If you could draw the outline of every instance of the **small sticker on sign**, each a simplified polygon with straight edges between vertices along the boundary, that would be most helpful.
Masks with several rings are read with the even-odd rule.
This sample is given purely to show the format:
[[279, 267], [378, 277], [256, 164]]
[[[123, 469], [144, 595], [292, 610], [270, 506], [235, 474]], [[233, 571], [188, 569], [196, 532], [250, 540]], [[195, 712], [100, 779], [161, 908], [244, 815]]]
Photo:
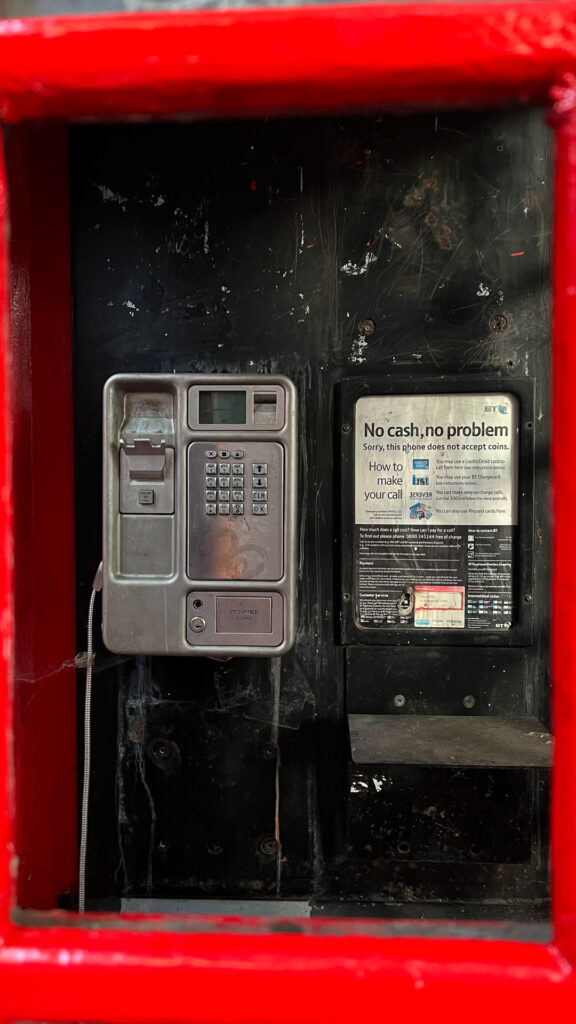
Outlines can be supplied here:
[[414, 591], [414, 626], [422, 628], [461, 628], [465, 626], [465, 587], [455, 586], [415, 586]]

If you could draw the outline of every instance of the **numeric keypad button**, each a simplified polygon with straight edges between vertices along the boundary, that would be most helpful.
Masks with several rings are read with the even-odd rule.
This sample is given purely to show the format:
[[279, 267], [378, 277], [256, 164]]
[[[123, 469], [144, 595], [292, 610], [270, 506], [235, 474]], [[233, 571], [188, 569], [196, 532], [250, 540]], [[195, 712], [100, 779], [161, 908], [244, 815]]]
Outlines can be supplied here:
[[244, 512], [244, 503], [233, 503], [232, 506], [232, 515], [242, 515]]
[[244, 490], [232, 490], [232, 500], [236, 502], [240, 502], [244, 500]]
[[218, 499], [221, 501], [229, 501], [230, 499], [230, 491], [226, 489], [227, 490], [219, 490], [218, 495]]
[[205, 496], [207, 501], [212, 502], [210, 501], [215, 501], [217, 497], [217, 493], [216, 490], [206, 490], [206, 492]]
[[225, 488], [230, 486], [230, 480], [228, 477], [224, 476], [220, 476], [218, 479], [218, 486], [221, 488]]
[[206, 474], [215, 475], [217, 474], [217, 464], [215, 463], [206, 463], [205, 468]]
[[218, 511], [219, 515], [229, 515], [230, 511], [230, 505], [227, 503], [222, 503], [218, 505]]
[[[218, 470], [219, 474], [224, 475], [229, 475], [230, 473], [230, 465], [228, 464], [220, 464]], [[219, 453], [222, 455], [223, 457], [223, 453]]]
[[217, 508], [216, 504], [212, 503], [207, 503], [205, 507], [206, 513], [206, 514], [211, 515], [216, 515], [217, 513]]
[[238, 476], [244, 476], [244, 463], [232, 463], [232, 474]]

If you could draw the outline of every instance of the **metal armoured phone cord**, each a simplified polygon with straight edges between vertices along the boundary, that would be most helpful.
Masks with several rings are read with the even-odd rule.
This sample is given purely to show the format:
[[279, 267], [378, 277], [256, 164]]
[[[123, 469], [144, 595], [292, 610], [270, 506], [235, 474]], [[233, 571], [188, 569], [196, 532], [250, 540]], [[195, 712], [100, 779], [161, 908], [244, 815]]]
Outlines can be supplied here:
[[101, 561], [93, 580], [88, 610], [87, 631], [86, 676], [84, 711], [83, 779], [82, 786], [79, 862], [78, 911], [82, 916], [85, 912], [86, 886], [86, 865], [87, 849], [91, 754], [91, 697], [94, 656], [93, 647], [93, 622], [95, 602], [97, 593], [102, 590], [103, 576], [103, 569]]

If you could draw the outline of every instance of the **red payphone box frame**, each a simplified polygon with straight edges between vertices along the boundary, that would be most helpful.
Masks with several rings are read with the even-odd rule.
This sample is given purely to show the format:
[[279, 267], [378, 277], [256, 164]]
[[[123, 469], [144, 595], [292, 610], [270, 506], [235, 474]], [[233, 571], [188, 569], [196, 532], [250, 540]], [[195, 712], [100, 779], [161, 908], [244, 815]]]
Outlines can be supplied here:
[[[326, 1024], [386, 1013], [430, 1021], [467, 1019], [572, 1020], [576, 1007], [576, 638], [571, 598], [576, 562], [571, 511], [576, 495], [571, 455], [576, 443], [572, 388], [576, 366], [576, 2], [553, 2], [332, 6], [174, 15], [57, 18], [0, 23], [0, 116], [6, 127], [0, 184], [0, 464], [0, 1020], [147, 1022]], [[553, 940], [549, 945], [499, 939], [458, 937], [458, 926], [396, 938], [389, 923], [306, 921], [286, 932], [258, 919], [162, 918], [123, 915], [81, 918], [52, 911], [57, 893], [74, 885], [76, 866], [76, 782], [74, 680], [74, 597], [72, 392], [66, 124], [73, 121], [191, 116], [212, 117], [393, 108], [486, 107], [522, 103], [551, 107], [550, 119], [556, 133], [553, 374], [554, 583], [552, 601], [555, 744], [553, 776]], [[17, 904], [38, 907], [41, 913], [15, 911]]]

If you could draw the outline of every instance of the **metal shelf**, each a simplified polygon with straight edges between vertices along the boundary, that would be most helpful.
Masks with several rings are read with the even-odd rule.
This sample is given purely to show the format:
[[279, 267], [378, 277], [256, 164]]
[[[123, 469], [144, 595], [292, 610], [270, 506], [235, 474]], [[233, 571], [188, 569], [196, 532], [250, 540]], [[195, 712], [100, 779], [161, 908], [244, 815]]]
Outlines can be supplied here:
[[386, 764], [548, 768], [551, 762], [552, 738], [540, 721], [532, 717], [473, 716], [366, 715], [348, 715], [353, 763], [358, 764]]

